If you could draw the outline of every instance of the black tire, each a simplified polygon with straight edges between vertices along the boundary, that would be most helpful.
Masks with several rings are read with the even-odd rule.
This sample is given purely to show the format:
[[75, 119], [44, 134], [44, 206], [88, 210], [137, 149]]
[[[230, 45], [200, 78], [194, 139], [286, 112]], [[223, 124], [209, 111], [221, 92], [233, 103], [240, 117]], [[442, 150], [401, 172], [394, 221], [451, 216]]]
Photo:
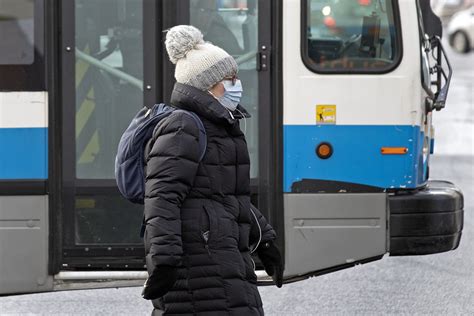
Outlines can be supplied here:
[[468, 37], [463, 31], [458, 31], [452, 35], [451, 45], [454, 50], [459, 53], [468, 53], [470, 50], [470, 45]]

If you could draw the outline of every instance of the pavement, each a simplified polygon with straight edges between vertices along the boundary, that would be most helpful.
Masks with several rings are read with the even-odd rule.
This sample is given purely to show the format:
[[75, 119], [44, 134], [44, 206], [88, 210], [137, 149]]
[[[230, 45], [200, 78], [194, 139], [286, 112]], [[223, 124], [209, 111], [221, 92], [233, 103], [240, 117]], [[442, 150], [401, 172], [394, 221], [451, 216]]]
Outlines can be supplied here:
[[[474, 53], [467, 55], [458, 55], [450, 51], [450, 58], [454, 66], [455, 71], [447, 106], [443, 111], [434, 113], [434, 122], [437, 136], [435, 154], [431, 159], [431, 178], [451, 181], [461, 188], [465, 197], [465, 223], [460, 247], [454, 251], [436, 255], [409, 257], [386, 257], [379, 261], [287, 285], [280, 289], [273, 287], [263, 287], [259, 288], [267, 315], [376, 315], [385, 314], [408, 315], [474, 315], [474, 155]], [[149, 315], [152, 309], [149, 303], [140, 297], [140, 287], [70, 291], [0, 297], [0, 315]]]

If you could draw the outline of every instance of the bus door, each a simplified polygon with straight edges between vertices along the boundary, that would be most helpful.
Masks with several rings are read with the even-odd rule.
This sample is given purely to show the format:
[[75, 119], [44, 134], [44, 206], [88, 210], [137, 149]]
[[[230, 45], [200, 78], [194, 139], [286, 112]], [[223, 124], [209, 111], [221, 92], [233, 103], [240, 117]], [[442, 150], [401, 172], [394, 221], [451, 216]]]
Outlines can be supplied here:
[[55, 274], [62, 270], [144, 269], [142, 241], [139, 234], [143, 215], [141, 206], [130, 203], [120, 196], [114, 177], [114, 162], [119, 139], [135, 114], [145, 105], [152, 105], [160, 99], [161, 89], [157, 83], [162, 79], [160, 71], [161, 51], [157, 47], [162, 35], [157, 28], [161, 11], [155, 1], [132, 0], [128, 1], [112, 0], [77, 0], [61, 3], [61, 62], [60, 66], [61, 98], [56, 110], [61, 114], [61, 148], [60, 185], [61, 201], [53, 211], [57, 220], [53, 229], [55, 254], [53, 261]]
[[58, 220], [52, 232], [56, 237], [55, 273], [64, 270], [135, 270], [144, 268], [143, 242], [139, 235], [144, 207], [130, 203], [120, 196], [114, 177], [114, 160], [120, 136], [136, 112], [143, 106], [169, 100], [174, 78], [174, 70], [164, 49], [164, 30], [178, 24], [193, 24], [203, 31], [205, 39], [223, 48], [236, 58], [240, 69], [239, 76], [243, 82], [244, 94], [242, 103], [253, 116], [240, 124], [247, 136], [252, 165], [251, 172], [253, 201], [265, 209], [273, 202], [271, 180], [274, 175], [272, 171], [273, 151], [270, 131], [273, 123], [270, 118], [270, 76], [271, 40], [269, 22], [270, 0], [220, 1], [75, 0], [62, 3], [62, 56], [61, 71], [62, 97], [60, 106], [62, 115], [61, 140], [61, 192], [62, 202], [56, 210]]

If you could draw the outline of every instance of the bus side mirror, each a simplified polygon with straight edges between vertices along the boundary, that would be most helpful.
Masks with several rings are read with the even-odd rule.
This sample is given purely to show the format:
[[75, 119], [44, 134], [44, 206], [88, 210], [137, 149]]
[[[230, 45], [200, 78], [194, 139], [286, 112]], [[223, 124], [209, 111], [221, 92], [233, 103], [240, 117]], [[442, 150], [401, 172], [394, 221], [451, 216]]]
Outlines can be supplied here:
[[[426, 109], [427, 113], [431, 112], [434, 110], [439, 111], [445, 107], [450, 85], [452, 74], [452, 68], [445, 51], [442, 45], [440, 37], [435, 36], [430, 39], [430, 48], [425, 48], [425, 53], [431, 53], [435, 62], [435, 65], [429, 69], [430, 75], [434, 76], [435, 80], [431, 82], [431, 86], [436, 86], [436, 90], [434, 93], [432, 89], [424, 84], [424, 88], [428, 95], [426, 102]], [[448, 69], [444, 68], [443, 59]]]

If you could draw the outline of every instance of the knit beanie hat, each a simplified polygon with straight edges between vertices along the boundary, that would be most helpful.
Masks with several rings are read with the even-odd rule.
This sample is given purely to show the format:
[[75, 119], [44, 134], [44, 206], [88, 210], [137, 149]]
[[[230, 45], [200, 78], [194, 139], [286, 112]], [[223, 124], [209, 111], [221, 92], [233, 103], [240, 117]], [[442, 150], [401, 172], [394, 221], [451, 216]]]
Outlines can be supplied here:
[[167, 33], [165, 43], [169, 57], [172, 63], [176, 64], [175, 75], [177, 82], [189, 85], [204, 91], [206, 91], [225, 78], [232, 77], [237, 73], [238, 67], [235, 59], [222, 49], [208, 42], [204, 42], [202, 32], [195, 27], [188, 25], [181, 25], [171, 28]]

